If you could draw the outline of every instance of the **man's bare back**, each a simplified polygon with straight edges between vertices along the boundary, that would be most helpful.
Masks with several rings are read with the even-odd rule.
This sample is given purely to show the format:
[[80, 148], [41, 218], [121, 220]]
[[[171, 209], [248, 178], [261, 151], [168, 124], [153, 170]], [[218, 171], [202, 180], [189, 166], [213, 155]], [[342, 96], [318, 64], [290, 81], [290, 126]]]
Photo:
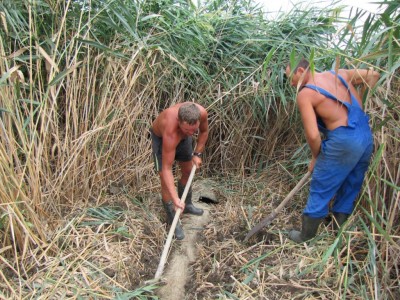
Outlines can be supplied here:
[[[345, 106], [339, 102], [331, 99], [316, 91], [311, 89], [304, 89], [299, 93], [299, 97], [308, 99], [312, 104], [317, 116], [321, 118], [327, 129], [332, 130], [338, 127], [348, 125], [348, 112]], [[362, 103], [358, 93], [352, 84], [348, 80], [350, 91], [343, 85], [339, 78], [330, 72], [324, 72], [313, 75], [306, 84], [311, 84], [319, 87], [329, 92], [343, 102], [351, 103], [350, 90], [356, 98], [361, 108], [362, 107]], [[347, 82], [346, 74], [342, 72], [338, 72]]]

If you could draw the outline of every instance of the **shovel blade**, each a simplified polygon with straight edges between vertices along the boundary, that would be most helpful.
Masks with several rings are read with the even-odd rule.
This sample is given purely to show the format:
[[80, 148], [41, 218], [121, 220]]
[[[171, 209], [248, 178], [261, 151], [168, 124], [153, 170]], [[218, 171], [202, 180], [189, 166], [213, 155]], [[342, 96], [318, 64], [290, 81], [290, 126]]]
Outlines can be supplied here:
[[271, 223], [276, 216], [276, 213], [272, 213], [265, 218], [250, 230], [248, 234], [246, 236], [244, 240], [246, 242], [247, 242], [249, 238], [253, 236], [254, 234], [258, 232], [263, 228]]

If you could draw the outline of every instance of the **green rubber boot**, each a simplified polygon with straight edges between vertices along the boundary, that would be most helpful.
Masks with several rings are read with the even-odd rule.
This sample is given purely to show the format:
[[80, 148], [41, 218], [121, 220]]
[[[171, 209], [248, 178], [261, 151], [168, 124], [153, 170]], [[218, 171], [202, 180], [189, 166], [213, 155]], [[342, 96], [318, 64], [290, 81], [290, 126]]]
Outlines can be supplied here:
[[[190, 187], [188, 192], [186, 196], [185, 202], [185, 206], [184, 213], [187, 213], [200, 216], [201, 214], [202, 216], [204, 212], [203, 209], [197, 208], [193, 205], [192, 200], [192, 187]], [[185, 186], [178, 181], [178, 194], [179, 198], [181, 198], [183, 194], [185, 187]]]
[[337, 230], [346, 222], [350, 215], [349, 214], [341, 213], [334, 212], [333, 214], [334, 218], [333, 223], [333, 229], [336, 230]]
[[[163, 205], [165, 209], [167, 216], [167, 224], [170, 225], [171, 225], [175, 216], [175, 212], [173, 203], [172, 201], [166, 202], [168, 203], [163, 202]], [[178, 220], [175, 230], [175, 236], [177, 240], [181, 240], [184, 239], [184, 232], [180, 222], [180, 220]]]
[[297, 243], [302, 243], [311, 239], [315, 237], [319, 226], [323, 219], [324, 218], [314, 218], [307, 216], [303, 214], [302, 217], [302, 231], [292, 230], [289, 233], [289, 239], [290, 239]]

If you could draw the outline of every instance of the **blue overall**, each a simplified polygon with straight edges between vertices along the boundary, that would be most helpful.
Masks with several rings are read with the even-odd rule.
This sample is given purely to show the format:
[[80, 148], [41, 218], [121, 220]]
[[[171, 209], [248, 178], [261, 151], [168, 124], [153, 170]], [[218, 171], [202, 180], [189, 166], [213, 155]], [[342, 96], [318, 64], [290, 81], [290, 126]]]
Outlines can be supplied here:
[[314, 167], [307, 204], [304, 210], [305, 215], [315, 218], [321, 218], [326, 216], [329, 212], [329, 203], [332, 198], [335, 197], [333, 205], [331, 209], [332, 213], [340, 213], [351, 214], [353, 210], [355, 200], [361, 188], [365, 174], [368, 168], [373, 149], [373, 140], [371, 131], [368, 122], [369, 118], [361, 108], [357, 100], [351, 92], [346, 81], [340, 75], [338, 77], [349, 92], [351, 97], [351, 104], [340, 100], [327, 91], [319, 87], [312, 85], [305, 85], [305, 87], [312, 89], [333, 100], [339, 102], [347, 108], [348, 114], [348, 126], [341, 126], [333, 130], [328, 130], [319, 117], [318, 122], [319, 131], [323, 133], [327, 139], [322, 140], [320, 153], [318, 156]]

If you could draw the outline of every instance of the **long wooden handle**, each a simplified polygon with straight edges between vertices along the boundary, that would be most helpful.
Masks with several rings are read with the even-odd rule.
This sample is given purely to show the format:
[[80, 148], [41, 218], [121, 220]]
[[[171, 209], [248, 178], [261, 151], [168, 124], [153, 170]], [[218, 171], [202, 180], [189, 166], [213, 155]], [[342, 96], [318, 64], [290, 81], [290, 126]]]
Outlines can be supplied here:
[[[174, 233], [174, 232], [182, 210], [181, 208], [178, 208], [175, 213], [175, 215], [169, 231], [169, 232], [161, 257], [154, 279], [159, 279], [161, 276], [163, 272], [167, 257]], [[193, 165], [189, 178], [186, 185], [182, 196], [180, 200], [181, 205], [182, 204], [184, 203], [190, 187], [192, 181], [196, 170], [196, 165]]]
[[254, 226], [246, 236], [244, 240], [245, 241], [246, 241], [257, 232], [263, 228], [271, 223], [282, 209], [298, 190], [301, 189], [304, 184], [311, 174], [311, 172], [307, 172], [303, 177], [291, 191], [281, 203], [270, 214], [259, 222], [256, 226]]

